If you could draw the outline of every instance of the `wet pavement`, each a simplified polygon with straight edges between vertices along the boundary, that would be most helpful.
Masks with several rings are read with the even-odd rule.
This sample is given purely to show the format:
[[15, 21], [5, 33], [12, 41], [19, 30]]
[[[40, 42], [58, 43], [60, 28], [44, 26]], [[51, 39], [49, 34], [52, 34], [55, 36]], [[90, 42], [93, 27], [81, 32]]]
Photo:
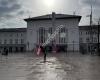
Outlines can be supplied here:
[[9, 54], [8, 56], [4, 56], [0, 55], [0, 80], [100, 80], [100, 57], [91, 55], [82, 55], [78, 53], [68, 53], [67, 55], [64, 53], [59, 53], [61, 54], [56, 53], [50, 54], [47, 55], [47, 59], [46, 63], [43, 63], [43, 56], [37, 56], [30, 53], [24, 53], [26, 54], [19, 53], [17, 54]]

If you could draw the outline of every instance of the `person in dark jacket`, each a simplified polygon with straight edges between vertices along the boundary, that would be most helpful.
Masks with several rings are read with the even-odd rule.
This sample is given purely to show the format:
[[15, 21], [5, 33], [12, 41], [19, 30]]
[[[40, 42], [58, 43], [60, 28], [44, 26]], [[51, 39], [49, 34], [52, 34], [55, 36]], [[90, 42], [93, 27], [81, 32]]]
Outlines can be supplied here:
[[46, 54], [45, 47], [41, 46], [40, 45], [41, 50], [44, 55], [44, 62], [46, 62]]

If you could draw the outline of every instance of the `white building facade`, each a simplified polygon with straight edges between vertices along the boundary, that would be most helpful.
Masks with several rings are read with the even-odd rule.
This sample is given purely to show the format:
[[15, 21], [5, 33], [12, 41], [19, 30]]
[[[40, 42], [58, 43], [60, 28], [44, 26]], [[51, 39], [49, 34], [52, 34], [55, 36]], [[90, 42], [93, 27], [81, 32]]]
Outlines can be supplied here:
[[10, 28], [6, 29], [0, 29], [0, 51], [5, 50], [3, 49], [8, 49], [9, 52], [21, 52], [26, 50], [26, 28]]
[[[59, 32], [54, 39], [55, 40], [53, 40], [46, 46], [51, 46], [52, 50], [54, 45], [55, 46], [57, 47], [57, 50], [62, 49], [70, 51], [79, 51], [79, 30], [78, 25], [81, 18], [81, 16], [72, 15], [62, 14], [58, 14], [52, 13], [52, 14], [45, 15], [37, 17], [29, 18], [24, 20], [27, 22], [27, 41], [26, 39], [27, 50], [31, 51], [32, 50], [37, 46], [35, 45], [39, 45], [45, 43], [45, 42], [52, 33], [53, 35], [53, 33], [55, 30], [55, 28], [61, 25], [65, 26], [59, 31]], [[53, 14], [56, 16], [53, 19]]]

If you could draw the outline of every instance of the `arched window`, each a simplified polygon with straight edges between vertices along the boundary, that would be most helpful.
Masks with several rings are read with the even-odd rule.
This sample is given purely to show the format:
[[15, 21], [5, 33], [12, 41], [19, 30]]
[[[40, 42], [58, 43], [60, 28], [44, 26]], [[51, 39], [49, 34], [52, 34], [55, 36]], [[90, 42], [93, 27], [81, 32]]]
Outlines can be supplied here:
[[63, 29], [62, 27], [59, 33], [59, 43], [66, 43], [66, 28], [64, 27]]
[[39, 29], [39, 43], [44, 43], [45, 41], [45, 28], [41, 27]]
[[48, 30], [49, 33], [52, 34], [52, 28], [51, 26]]

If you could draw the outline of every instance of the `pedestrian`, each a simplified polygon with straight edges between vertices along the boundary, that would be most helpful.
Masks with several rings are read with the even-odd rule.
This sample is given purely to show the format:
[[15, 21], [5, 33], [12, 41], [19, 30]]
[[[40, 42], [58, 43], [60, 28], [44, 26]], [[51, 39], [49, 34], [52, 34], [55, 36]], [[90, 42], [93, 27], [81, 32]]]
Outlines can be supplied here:
[[46, 54], [45, 47], [41, 46], [40, 45], [41, 50], [44, 55], [44, 62], [46, 62]]
[[6, 48], [4, 48], [2, 55], [4, 55], [8, 56], [8, 49]]
[[4, 55], [8, 56], [8, 50], [7, 48], [5, 53], [7, 54]]
[[5, 47], [2, 51], [2, 55], [5, 55]]

